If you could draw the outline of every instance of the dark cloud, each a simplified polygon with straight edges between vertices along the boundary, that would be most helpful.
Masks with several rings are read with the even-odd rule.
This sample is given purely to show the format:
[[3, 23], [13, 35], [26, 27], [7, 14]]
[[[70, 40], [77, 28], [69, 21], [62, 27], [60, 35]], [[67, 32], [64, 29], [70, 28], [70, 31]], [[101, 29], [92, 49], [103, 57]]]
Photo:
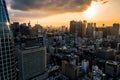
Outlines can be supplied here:
[[108, 1], [104, 1], [103, 4], [109, 3], [108, 2]]
[[51, 12], [80, 12], [87, 9], [90, 5], [92, 1], [93, 0], [11, 0], [11, 8], [13, 9], [25, 11], [37, 10]]
[[109, 2], [109, 0], [94, 0], [92, 1], [101, 2], [103, 4], [105, 4]]
[[108, 0], [6, 0], [6, 2], [8, 6], [9, 9], [8, 9], [10, 16], [11, 20], [16, 21], [22, 20], [23, 17], [25, 21], [26, 20], [28, 19], [32, 18], [30, 19], [42, 18], [50, 16], [57, 14], [69, 12], [81, 12], [86, 10], [91, 5], [92, 1], [101, 2], [103, 4], [107, 3]]

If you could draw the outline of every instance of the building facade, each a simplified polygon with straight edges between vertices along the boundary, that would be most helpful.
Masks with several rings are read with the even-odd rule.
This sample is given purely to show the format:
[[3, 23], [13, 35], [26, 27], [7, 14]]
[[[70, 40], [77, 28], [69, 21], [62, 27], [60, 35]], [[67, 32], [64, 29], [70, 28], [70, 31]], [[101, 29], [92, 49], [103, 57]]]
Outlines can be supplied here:
[[116, 39], [118, 39], [120, 35], [120, 24], [118, 23], [114, 23], [113, 26], [113, 37], [114, 35]]
[[70, 33], [78, 36], [84, 38], [82, 37], [86, 37], [86, 31], [87, 21], [83, 20], [85, 21], [74, 21], [74, 20], [70, 22]]
[[46, 48], [44, 47], [39, 47], [33, 46], [31, 49], [30, 47], [23, 50], [17, 49], [19, 50], [16, 50], [18, 54], [18, 78], [19, 76], [18, 80], [42, 80], [46, 79], [48, 74], [47, 75], [46, 68]]
[[17, 80], [16, 77], [16, 66], [15, 62], [16, 63], [14, 51], [14, 47], [11, 33], [9, 27], [9, 22], [10, 22], [6, 6], [5, 0], [0, 0], [0, 80]]
[[89, 38], [94, 38], [95, 36], [96, 23], [88, 23], [87, 26], [86, 32], [86, 36]]

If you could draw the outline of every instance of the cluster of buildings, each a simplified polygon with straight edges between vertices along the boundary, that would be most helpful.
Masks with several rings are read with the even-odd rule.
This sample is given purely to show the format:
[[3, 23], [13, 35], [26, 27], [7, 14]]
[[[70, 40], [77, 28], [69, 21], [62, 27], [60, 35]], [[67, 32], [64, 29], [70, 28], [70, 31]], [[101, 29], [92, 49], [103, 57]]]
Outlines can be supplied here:
[[105, 26], [104, 23], [102, 27], [98, 27], [97, 28], [96, 23], [87, 23], [87, 21], [74, 21], [74, 20], [70, 22], [70, 33], [76, 35], [80, 36], [81, 38], [85, 38], [85, 37], [94, 39], [97, 38], [101, 38], [114, 39], [119, 40], [120, 34], [120, 24], [118, 23], [114, 23], [113, 26]]
[[49, 28], [48, 29], [44, 29], [41, 25], [37, 24], [33, 27], [30, 25], [30, 21], [28, 24], [24, 23], [23, 24], [19, 24], [19, 22], [14, 22], [10, 25], [10, 29], [8, 23], [10, 23], [9, 17], [7, 12], [5, 0], [1, 0], [0, 3], [0, 12], [1, 10], [0, 17], [0, 80], [120, 80], [120, 28], [120, 24], [118, 23], [113, 24], [113, 26], [109, 27], [105, 27], [104, 24], [102, 28], [96, 26], [96, 23], [87, 23], [87, 21], [71, 21], [69, 30], [64, 26], [63, 26], [59, 29], [54, 30]]
[[[42, 42], [41, 36], [40, 38], [36, 37], [37, 32], [40, 32], [35, 30], [39, 30], [35, 28], [43, 28], [39, 25], [35, 25], [35, 27], [31, 29], [30, 28], [30, 24], [26, 25], [27, 24], [23, 24], [19, 25], [17, 22], [12, 24], [10, 28], [9, 24], [10, 22], [6, 6], [5, 0], [1, 0], [0, 3], [0, 80], [43, 80], [47, 78], [48, 74], [47, 70], [46, 69], [46, 49]], [[13, 31], [13, 35], [12, 33]], [[40, 42], [40, 46], [39, 44]], [[30, 32], [31, 31], [33, 32]], [[29, 36], [30, 35], [32, 36]]]
[[14, 23], [10, 25], [12, 26], [10, 26], [12, 31], [13, 31], [14, 36], [16, 37], [19, 32], [21, 35], [30, 35], [35, 36], [40, 32], [43, 30], [42, 26], [38, 24], [34, 24], [36, 25], [32, 27], [30, 23], [30, 21], [28, 24], [24, 23], [20, 24], [19, 22], [12, 22]]
[[87, 39], [82, 39], [78, 37], [78, 39], [75, 39], [74, 35], [68, 34], [60, 35], [61, 34], [57, 35], [53, 35], [49, 36], [49, 40], [48, 53], [47, 55], [48, 59], [48, 64], [54, 64], [60, 66], [60, 71], [62, 72], [56, 71], [55, 72], [61, 73], [65, 75], [71, 80], [77, 80], [75, 79], [82, 80], [82, 79], [89, 80], [107, 80], [112, 79], [119, 80], [120, 70], [120, 65], [119, 61], [120, 57], [120, 47], [119, 42], [110, 41], [102, 40], [104, 41], [96, 39], [94, 41]]

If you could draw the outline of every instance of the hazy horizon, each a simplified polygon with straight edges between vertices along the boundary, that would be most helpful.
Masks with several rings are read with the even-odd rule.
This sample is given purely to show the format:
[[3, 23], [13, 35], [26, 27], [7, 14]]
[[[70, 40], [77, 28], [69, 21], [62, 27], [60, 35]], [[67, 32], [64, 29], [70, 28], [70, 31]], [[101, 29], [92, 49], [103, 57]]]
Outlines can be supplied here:
[[49, 25], [57, 26], [66, 25], [64, 26], [69, 26], [69, 22], [72, 20], [77, 20], [75, 21], [83, 20], [87, 20], [89, 22], [96, 22], [98, 26], [102, 26], [102, 24], [104, 24], [110, 26], [114, 23], [119, 23], [120, 19], [119, 20], [120, 14], [119, 16], [120, 11], [119, 6], [120, 0], [85, 0], [66, 0], [68, 1], [62, 0], [43, 0], [31, 0], [27, 1], [21, 0], [6, 0], [8, 9], [10, 16], [11, 22], [15, 22], [26, 23], [30, 21], [32, 25], [38, 23], [44, 26], [51, 26]]

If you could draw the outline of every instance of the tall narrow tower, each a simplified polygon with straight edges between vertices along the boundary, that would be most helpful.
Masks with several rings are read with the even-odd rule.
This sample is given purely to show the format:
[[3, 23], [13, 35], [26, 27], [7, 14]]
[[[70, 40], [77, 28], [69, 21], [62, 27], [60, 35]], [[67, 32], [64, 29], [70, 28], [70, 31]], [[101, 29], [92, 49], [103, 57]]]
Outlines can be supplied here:
[[12, 38], [11, 33], [9, 27], [9, 22], [10, 22], [6, 6], [5, 0], [0, 0], [0, 80], [16, 80], [16, 71], [15, 62], [16, 64], [15, 59], [14, 50], [13, 46], [14, 47]]

